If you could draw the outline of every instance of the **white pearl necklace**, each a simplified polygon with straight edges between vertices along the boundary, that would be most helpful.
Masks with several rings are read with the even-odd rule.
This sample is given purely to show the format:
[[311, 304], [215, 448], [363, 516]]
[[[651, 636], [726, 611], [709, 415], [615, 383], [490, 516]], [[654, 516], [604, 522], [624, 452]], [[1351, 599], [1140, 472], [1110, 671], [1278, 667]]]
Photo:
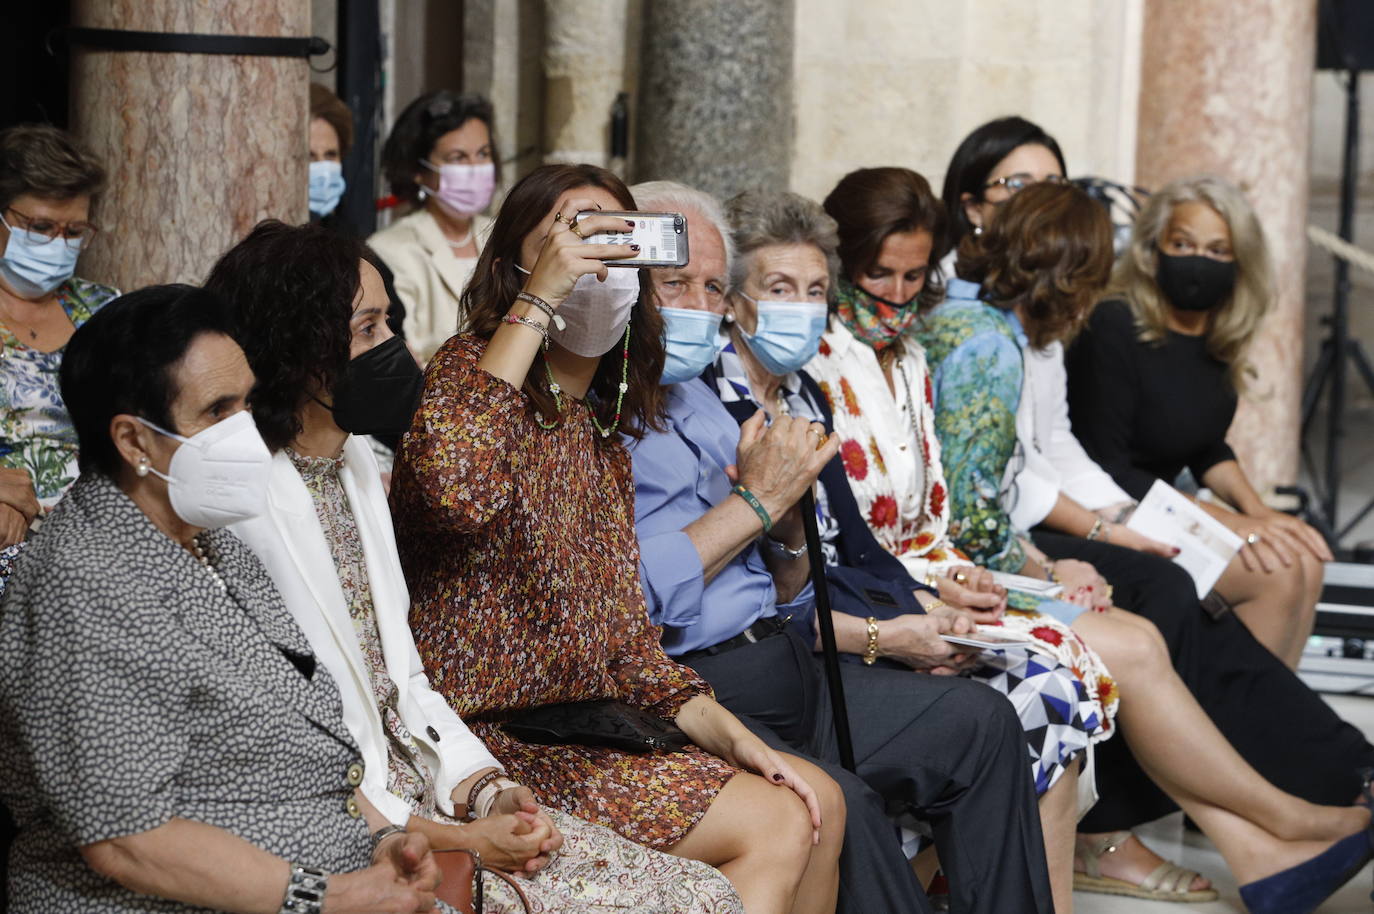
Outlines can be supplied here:
[[227, 584], [211, 562], [199, 540], [198, 535], [191, 540], [192, 551], [198, 561], [214, 578], [221, 593], [227, 594]]

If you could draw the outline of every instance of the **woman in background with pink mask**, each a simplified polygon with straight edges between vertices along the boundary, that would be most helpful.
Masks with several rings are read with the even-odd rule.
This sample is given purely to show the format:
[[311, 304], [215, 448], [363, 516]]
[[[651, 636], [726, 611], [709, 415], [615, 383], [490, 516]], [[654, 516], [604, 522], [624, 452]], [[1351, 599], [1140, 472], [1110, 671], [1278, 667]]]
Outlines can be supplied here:
[[501, 174], [496, 152], [491, 102], [478, 95], [439, 90], [418, 97], [400, 114], [382, 151], [383, 168], [393, 195], [415, 210], [368, 238], [368, 243], [394, 273], [395, 288], [406, 308], [404, 335], [422, 365], [458, 328], [461, 318], [460, 298], [475, 266], [491, 220], [480, 214], [488, 207]]

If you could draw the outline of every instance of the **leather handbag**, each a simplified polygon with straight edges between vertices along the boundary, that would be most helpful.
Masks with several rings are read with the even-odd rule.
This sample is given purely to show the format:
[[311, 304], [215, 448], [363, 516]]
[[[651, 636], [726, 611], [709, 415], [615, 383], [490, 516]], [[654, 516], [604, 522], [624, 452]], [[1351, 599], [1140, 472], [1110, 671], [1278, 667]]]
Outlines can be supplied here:
[[601, 746], [637, 754], [659, 751], [681, 751], [689, 745], [690, 739], [674, 724], [640, 709], [615, 700], [598, 700], [549, 705], [522, 712], [504, 723], [503, 728], [522, 741], [536, 744]]
[[512, 888], [527, 914], [531, 911], [530, 903], [523, 890], [513, 877], [503, 872], [483, 866], [480, 856], [477, 852], [465, 849], [445, 849], [433, 851], [434, 857], [442, 875], [442, 881], [436, 893], [437, 899], [449, 905], [462, 914], [482, 914], [484, 882], [486, 876], [497, 877]]

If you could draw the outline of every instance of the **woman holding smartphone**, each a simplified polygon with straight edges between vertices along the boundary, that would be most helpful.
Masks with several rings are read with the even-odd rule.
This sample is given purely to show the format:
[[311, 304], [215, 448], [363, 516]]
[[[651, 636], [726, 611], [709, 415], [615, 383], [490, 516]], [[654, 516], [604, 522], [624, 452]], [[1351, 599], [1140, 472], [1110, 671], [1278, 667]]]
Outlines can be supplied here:
[[[541, 167], [516, 185], [499, 214], [463, 299], [471, 331], [445, 343], [429, 366], [423, 400], [398, 455], [391, 493], [398, 543], [413, 599], [411, 626], [434, 684], [510, 772], [551, 804], [656, 849], [715, 864], [731, 879], [749, 912], [825, 912], [834, 908], [844, 811], [837, 787], [813, 765], [772, 751], [712, 698], [704, 680], [665, 656], [647, 616], [639, 584], [630, 459], [618, 435], [638, 436], [661, 417], [662, 323], [655, 309], [639, 307], [639, 270], [609, 267], [606, 261], [634, 257], [633, 245], [586, 245], [584, 236], [629, 229], [625, 218], [595, 215], [596, 210], [635, 210], [634, 199], [617, 176], [591, 165]], [[517, 739], [500, 725], [522, 711], [556, 703], [612, 699], [676, 723], [693, 742], [685, 751], [638, 754], [584, 745], [535, 746]]]

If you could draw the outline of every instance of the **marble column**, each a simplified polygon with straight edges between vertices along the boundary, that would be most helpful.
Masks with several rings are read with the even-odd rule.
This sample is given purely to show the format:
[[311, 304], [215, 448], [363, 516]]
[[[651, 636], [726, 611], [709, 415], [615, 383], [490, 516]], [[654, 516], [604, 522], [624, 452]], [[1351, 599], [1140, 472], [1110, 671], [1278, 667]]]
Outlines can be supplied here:
[[1207, 172], [1221, 175], [1242, 186], [1262, 221], [1274, 260], [1278, 305], [1265, 324], [1249, 356], [1258, 374], [1243, 399], [1228, 438], [1257, 489], [1294, 482], [1298, 474], [1307, 206], [1309, 170], [1309, 130], [1316, 27], [1316, 0], [1251, 0], [1245, 3], [1146, 3], [1137, 156], [1137, 183], [1155, 189], [1172, 179]]
[[643, 49], [640, 63], [636, 169], [635, 180], [674, 179], [726, 198], [746, 188], [788, 188], [793, 144], [793, 0], [675, 0], [645, 4]]
[[625, 90], [625, 55], [627, 12], [627, 0], [545, 0], [544, 91], [544, 145], [546, 162], [584, 162], [606, 167], [609, 157], [609, 128], [611, 107], [618, 93]]
[[[241, 56], [101, 51], [74, 46], [71, 67], [71, 128], [106, 163], [111, 179], [94, 215], [103, 232], [81, 263], [80, 275], [128, 290], [155, 283], [202, 281], [215, 259], [265, 217], [297, 223], [307, 220], [307, 160], [308, 66], [304, 59]], [[194, 0], [74, 0], [71, 21], [76, 26], [148, 31], [302, 37], [310, 34], [311, 0], [238, 0], [228, 3]]]

